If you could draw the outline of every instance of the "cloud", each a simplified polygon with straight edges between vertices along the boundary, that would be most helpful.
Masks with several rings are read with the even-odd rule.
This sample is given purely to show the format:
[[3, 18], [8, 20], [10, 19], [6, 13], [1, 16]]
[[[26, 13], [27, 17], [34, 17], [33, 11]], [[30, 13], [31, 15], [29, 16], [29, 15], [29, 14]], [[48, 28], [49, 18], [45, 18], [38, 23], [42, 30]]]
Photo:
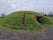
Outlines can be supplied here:
[[[51, 10], [49, 11], [53, 10], [53, 0], [45, 0], [47, 1], [43, 0], [0, 0], [0, 11], [1, 9], [4, 13], [7, 9], [8, 11], [9, 12], [17, 10], [28, 10], [41, 11], [46, 10], [46, 11]], [[6, 9], [5, 10], [5, 11], [2, 10]], [[48, 9], [49, 10], [47, 10], [47, 9]]]
[[13, 8], [16, 8], [16, 5], [14, 4], [9, 5]]

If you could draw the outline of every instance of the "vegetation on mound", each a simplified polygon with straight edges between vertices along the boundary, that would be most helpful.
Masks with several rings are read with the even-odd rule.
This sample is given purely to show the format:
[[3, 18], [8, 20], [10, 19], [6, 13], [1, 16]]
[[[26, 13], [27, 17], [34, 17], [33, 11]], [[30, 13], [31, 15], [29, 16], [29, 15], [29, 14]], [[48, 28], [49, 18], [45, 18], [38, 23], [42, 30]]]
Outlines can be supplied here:
[[[32, 30], [40, 30], [44, 29], [44, 28], [41, 23], [45, 24], [53, 24], [52, 20], [49, 18], [36, 12], [28, 11], [21, 11], [17, 12], [14, 12], [9, 15], [8, 15], [5, 17], [0, 19], [0, 25], [2, 25], [4, 27], [10, 29], [8, 28], [13, 29], [19, 29]], [[41, 16], [43, 20], [40, 22], [42, 23], [38, 22], [37, 20], [37, 16]], [[25, 13], [25, 17], [24, 15]], [[24, 19], [23, 20], [23, 18], [24, 18]]]

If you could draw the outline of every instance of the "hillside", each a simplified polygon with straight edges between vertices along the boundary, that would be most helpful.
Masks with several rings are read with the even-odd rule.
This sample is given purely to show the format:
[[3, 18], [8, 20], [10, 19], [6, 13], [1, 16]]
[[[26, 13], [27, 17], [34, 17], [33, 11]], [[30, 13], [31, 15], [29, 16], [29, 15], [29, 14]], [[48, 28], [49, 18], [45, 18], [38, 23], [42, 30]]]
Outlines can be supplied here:
[[[44, 29], [43, 25], [41, 24], [53, 24], [52, 20], [50, 18], [40, 14], [41, 13], [29, 11], [16, 11], [18, 12], [14, 12], [9, 15], [5, 16], [7, 17], [1, 18], [0, 19], [0, 25], [5, 28], [10, 29], [18, 29], [31, 30], [40, 30]], [[42, 19], [41, 23], [37, 21], [37, 17], [40, 16]]]

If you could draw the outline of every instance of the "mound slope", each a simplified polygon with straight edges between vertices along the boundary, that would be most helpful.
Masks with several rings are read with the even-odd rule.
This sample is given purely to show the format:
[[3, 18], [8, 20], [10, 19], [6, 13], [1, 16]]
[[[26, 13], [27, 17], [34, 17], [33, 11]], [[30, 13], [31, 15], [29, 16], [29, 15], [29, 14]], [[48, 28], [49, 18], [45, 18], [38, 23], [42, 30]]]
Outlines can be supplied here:
[[[14, 12], [9, 15], [5, 17], [0, 20], [0, 26], [1, 24], [4, 28], [13, 29], [20, 29], [33, 30], [40, 30], [44, 29], [44, 28], [41, 23], [45, 24], [45, 23], [48, 24], [53, 24], [52, 20], [51, 20], [47, 17], [40, 14], [36, 12], [28, 11], [20, 11], [18, 12]], [[40, 22], [42, 23], [38, 22], [37, 20], [37, 16], [41, 16], [43, 20]]]

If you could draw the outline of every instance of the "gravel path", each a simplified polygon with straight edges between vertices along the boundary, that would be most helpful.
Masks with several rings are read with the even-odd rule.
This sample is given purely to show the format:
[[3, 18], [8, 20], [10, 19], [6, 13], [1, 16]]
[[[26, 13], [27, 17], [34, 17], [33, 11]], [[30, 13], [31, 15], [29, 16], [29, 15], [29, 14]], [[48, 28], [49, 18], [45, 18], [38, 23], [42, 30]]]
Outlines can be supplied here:
[[46, 31], [42, 32], [27, 32], [23, 30], [17, 31], [12, 31], [4, 29], [0, 29], [0, 40], [53, 40], [53, 26], [43, 25], [48, 29]]
[[46, 35], [46, 40], [53, 40], [53, 26], [47, 25], [44, 26], [47, 28], [46, 33], [47, 37]]

